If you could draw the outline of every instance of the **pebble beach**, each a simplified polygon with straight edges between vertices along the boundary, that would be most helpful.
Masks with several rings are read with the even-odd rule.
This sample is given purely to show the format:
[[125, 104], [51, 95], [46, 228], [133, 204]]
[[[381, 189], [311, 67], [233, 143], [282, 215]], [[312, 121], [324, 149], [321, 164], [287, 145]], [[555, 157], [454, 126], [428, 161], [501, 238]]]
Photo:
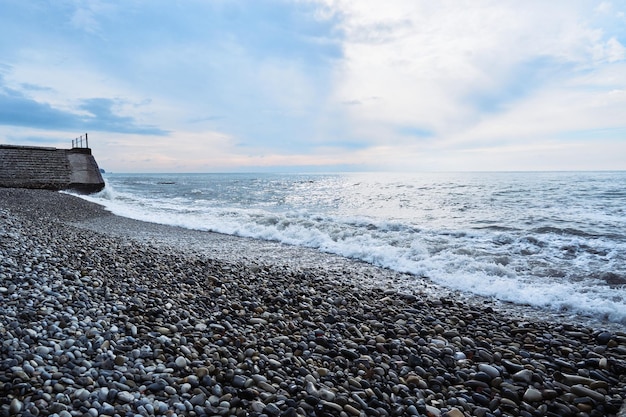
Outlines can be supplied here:
[[304, 249], [149, 224], [113, 216], [101, 207], [71, 195], [40, 190], [0, 189], [0, 416], [8, 416], [334, 416], [481, 416], [626, 416], [626, 329], [540, 319], [535, 315], [512, 314], [488, 303], [473, 302], [431, 289], [427, 280], [405, 278], [406, 287], [385, 285], [403, 279], [387, 270], [325, 254], [314, 255]]

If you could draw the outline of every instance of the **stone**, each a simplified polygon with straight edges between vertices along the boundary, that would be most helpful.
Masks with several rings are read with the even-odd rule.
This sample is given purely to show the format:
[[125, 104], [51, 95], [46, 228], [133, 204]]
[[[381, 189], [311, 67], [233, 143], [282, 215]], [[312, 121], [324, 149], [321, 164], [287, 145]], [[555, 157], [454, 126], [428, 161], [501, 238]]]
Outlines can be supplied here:
[[571, 386], [571, 392], [579, 396], [585, 396], [590, 398], [597, 402], [605, 402], [605, 396], [598, 392], [579, 384]]
[[243, 388], [246, 384], [247, 379], [245, 376], [239, 375], [235, 375], [232, 382], [233, 386], [240, 388]]
[[49, 354], [51, 350], [49, 347], [43, 346], [37, 346], [37, 348], [35, 350], [38, 355], [44, 356]]
[[481, 363], [478, 366], [479, 371], [483, 372], [489, 375], [492, 379], [496, 378], [500, 376], [500, 371], [496, 368], [493, 366], [487, 364]]
[[528, 387], [523, 396], [523, 400], [530, 403], [537, 402], [541, 401], [543, 398], [542, 392], [532, 387]]
[[349, 404], [345, 404], [347, 405], [344, 405], [343, 410], [350, 415], [356, 416], [360, 416], [360, 411], [356, 408]]
[[19, 400], [17, 398], [13, 398], [10, 403], [9, 410], [12, 414], [17, 414], [21, 412], [23, 407], [23, 403]]
[[273, 385], [269, 383], [264, 381], [260, 381], [257, 385], [259, 389], [260, 389], [267, 392], [272, 393], [272, 394], [277, 392], [277, 389]]
[[181, 356], [180, 356], [176, 358], [175, 363], [177, 367], [182, 368], [186, 367], [187, 365], [187, 360], [185, 357]]
[[604, 331], [602, 332], [601, 332], [596, 336], [596, 340], [598, 344], [602, 345], [606, 345], [609, 343], [613, 336], [610, 332]]
[[154, 393], [157, 393], [164, 390], [166, 386], [167, 385], [163, 382], [162, 382], [158, 381], [160, 382], [155, 382], [148, 385], [147, 388], [150, 391]]
[[81, 401], [85, 401], [89, 398], [90, 394], [87, 390], [83, 388], [78, 388], [74, 393], [74, 397]]
[[331, 402], [335, 400], [336, 394], [331, 391], [327, 389], [323, 388], [318, 391], [318, 393], [319, 397], [324, 400]]
[[523, 369], [515, 373], [512, 377], [514, 381], [523, 382], [527, 384], [530, 384], [532, 380], [533, 376], [533, 372], [532, 371], [527, 369]]
[[457, 408], [453, 407], [447, 411], [444, 415], [444, 417], [465, 417], [464, 413], [460, 410]]
[[207, 400], [207, 398], [206, 394], [202, 393], [200, 393], [195, 395], [190, 399], [190, 403], [193, 405], [204, 405]]
[[441, 416], [441, 410], [437, 408], [430, 405], [426, 405], [426, 411], [427, 415], [434, 417], [438, 417]]
[[275, 404], [274, 403], [270, 403], [265, 406], [263, 411], [269, 415], [271, 416], [275, 416], [279, 415], [281, 411], [279, 407]]
[[117, 398], [120, 402], [127, 403], [133, 402], [135, 398], [134, 397], [130, 392], [125, 391], [121, 391], [117, 393]]

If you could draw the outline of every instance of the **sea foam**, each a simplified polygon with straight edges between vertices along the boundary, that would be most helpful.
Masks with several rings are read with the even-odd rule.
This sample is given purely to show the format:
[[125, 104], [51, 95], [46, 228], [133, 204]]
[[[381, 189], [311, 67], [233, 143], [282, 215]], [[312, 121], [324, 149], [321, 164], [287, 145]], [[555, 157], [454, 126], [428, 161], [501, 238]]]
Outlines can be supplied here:
[[[520, 304], [552, 309], [574, 311], [580, 314], [626, 323], [626, 238], [618, 231], [626, 229], [621, 211], [626, 195], [593, 190], [601, 196], [589, 195], [583, 203], [580, 191], [574, 200], [571, 191], [586, 177], [528, 174], [491, 176], [431, 176], [436, 185], [410, 177], [379, 177], [347, 175], [307, 176], [234, 174], [228, 175], [167, 176], [165, 181], [162, 176], [106, 176], [107, 185], [102, 192], [84, 198], [103, 205], [115, 214], [139, 220], [308, 247], [423, 277], [452, 289]], [[604, 188], [612, 189], [614, 178], [605, 178]], [[557, 179], [561, 187], [552, 186]], [[601, 277], [612, 277], [610, 282]]]

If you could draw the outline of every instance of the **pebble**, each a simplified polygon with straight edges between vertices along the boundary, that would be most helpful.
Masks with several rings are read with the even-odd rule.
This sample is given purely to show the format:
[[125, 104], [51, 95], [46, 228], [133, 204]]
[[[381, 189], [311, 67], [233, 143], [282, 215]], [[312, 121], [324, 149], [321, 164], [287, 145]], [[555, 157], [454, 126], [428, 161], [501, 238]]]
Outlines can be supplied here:
[[500, 376], [500, 371], [496, 368], [493, 366], [486, 364], [480, 363], [482, 364], [478, 364], [478, 370], [487, 374], [492, 379], [496, 378]]
[[185, 357], [181, 356], [180, 356], [176, 358], [175, 362], [176, 366], [180, 368], [185, 368], [183, 367], [187, 366], [187, 361]]
[[603, 394], [588, 388], [582, 385], [573, 385], [571, 388], [571, 392], [577, 395], [584, 397], [588, 397], [592, 398], [595, 402], [604, 402], [605, 399]]
[[51, 350], [49, 347], [45, 346], [37, 346], [37, 347], [35, 350], [35, 351], [38, 355], [45, 356], [49, 354]]
[[320, 389], [318, 392], [319, 397], [327, 401], [331, 402], [335, 400], [336, 394], [331, 391], [327, 389]]
[[[502, 314], [487, 305], [467, 303], [453, 296], [433, 297], [415, 286], [415, 292], [366, 286], [360, 281], [381, 279], [389, 272], [356, 263], [345, 269], [338, 263], [304, 268], [273, 263], [272, 259], [248, 259], [234, 247], [233, 261], [220, 260], [205, 254], [145, 243], [103, 230], [90, 231], [89, 226], [110, 215], [93, 205], [68, 195], [27, 190], [0, 189], [0, 415], [115, 416], [173, 415], [360, 416], [429, 416], [433, 417], [566, 415], [571, 416], [618, 416], [626, 389], [626, 333], [576, 325], [536, 321]], [[39, 204], [24, 202], [25, 195]]]
[[345, 404], [347, 405], [344, 405], [343, 410], [350, 415], [357, 416], [361, 415], [361, 411], [355, 407], [349, 404]]
[[16, 414], [21, 412], [23, 407], [23, 403], [17, 399], [15, 398], [13, 399], [12, 399], [10, 403], [9, 410], [12, 414]]
[[543, 397], [542, 392], [532, 387], [529, 387], [525, 392], [523, 396], [523, 400], [530, 403], [541, 401]]
[[237, 387], [238, 388], [242, 388], [246, 385], [247, 379], [247, 378], [241, 375], [235, 375], [232, 381], [233, 386]]
[[275, 404], [274, 403], [270, 403], [265, 406], [263, 411], [268, 414], [272, 416], [279, 415], [281, 411], [279, 407]]
[[532, 380], [533, 376], [533, 372], [531, 370], [525, 369], [515, 373], [512, 377], [514, 381], [523, 382], [527, 384], [529, 384]]
[[123, 403], [128, 403], [133, 401], [134, 400], [134, 396], [129, 392], [124, 391], [120, 391], [117, 395], [117, 399], [121, 401]]
[[267, 392], [272, 393], [272, 394], [277, 392], [277, 388], [267, 382], [263, 381], [260, 381], [257, 385], [259, 389], [260, 389]]
[[463, 417], [465, 416], [463, 412], [457, 408], [453, 407], [446, 413], [446, 417]]

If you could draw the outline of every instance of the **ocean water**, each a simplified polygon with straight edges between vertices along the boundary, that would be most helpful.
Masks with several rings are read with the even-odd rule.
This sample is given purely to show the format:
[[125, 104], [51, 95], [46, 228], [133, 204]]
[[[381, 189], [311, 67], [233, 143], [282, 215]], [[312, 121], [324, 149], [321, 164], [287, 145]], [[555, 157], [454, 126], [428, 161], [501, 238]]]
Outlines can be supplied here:
[[105, 174], [106, 187], [102, 192], [85, 198], [103, 205], [115, 214], [140, 220], [309, 247], [423, 277], [450, 289], [543, 309], [569, 312], [584, 316], [626, 325], [626, 172], [523, 172], [517, 173], [430, 173], [408, 174], [374, 173], [300, 174]]

